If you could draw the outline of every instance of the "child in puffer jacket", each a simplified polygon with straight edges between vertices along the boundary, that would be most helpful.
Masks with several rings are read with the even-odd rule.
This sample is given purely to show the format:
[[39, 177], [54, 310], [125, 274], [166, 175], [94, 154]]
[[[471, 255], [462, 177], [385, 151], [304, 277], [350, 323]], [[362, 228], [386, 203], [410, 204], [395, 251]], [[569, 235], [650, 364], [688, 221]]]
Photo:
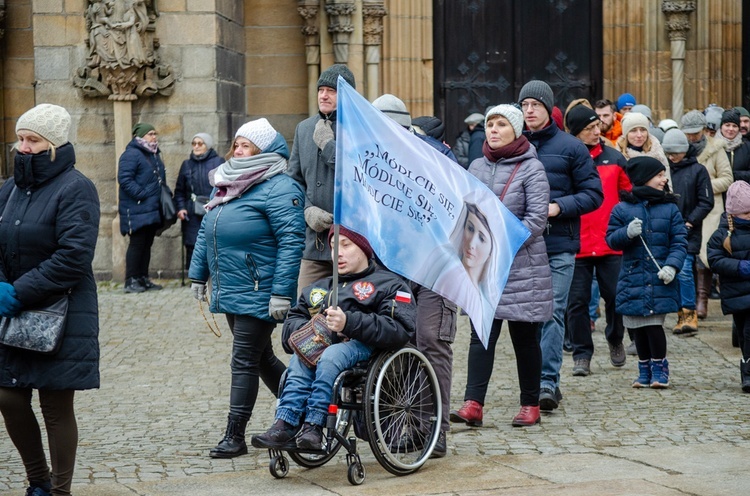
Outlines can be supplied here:
[[635, 388], [669, 388], [669, 366], [666, 356], [666, 337], [663, 327], [666, 314], [678, 311], [681, 307], [678, 282], [674, 278], [683, 265], [687, 250], [687, 234], [685, 224], [677, 206], [675, 197], [667, 187], [666, 168], [660, 161], [651, 157], [640, 156], [628, 160], [626, 171], [633, 185], [632, 192], [621, 192], [621, 201], [613, 208], [605, 240], [611, 248], [623, 251], [623, 259], [617, 285], [616, 311], [623, 315], [623, 323], [626, 328], [633, 330], [639, 361], [639, 377], [631, 384]]

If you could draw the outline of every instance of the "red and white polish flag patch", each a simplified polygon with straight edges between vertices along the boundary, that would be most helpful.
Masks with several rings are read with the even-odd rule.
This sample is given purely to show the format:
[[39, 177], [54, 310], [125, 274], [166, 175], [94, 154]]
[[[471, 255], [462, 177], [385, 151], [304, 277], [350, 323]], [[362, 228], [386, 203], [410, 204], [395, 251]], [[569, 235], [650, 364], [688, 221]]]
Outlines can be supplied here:
[[397, 291], [395, 298], [395, 301], [405, 303], [411, 303], [412, 299], [412, 297], [410, 293], [405, 292], [401, 291]]

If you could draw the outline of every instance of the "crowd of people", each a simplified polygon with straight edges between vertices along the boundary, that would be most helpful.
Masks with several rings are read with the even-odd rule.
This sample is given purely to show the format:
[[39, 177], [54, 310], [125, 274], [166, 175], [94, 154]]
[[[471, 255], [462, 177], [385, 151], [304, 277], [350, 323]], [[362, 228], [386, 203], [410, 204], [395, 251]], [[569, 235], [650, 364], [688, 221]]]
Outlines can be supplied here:
[[[741, 349], [741, 390], [750, 393], [750, 154], [750, 113], [740, 106], [724, 110], [715, 105], [655, 124], [651, 110], [627, 92], [614, 101], [575, 99], [563, 114], [548, 83], [535, 79], [522, 86], [517, 100], [470, 114], [452, 149], [445, 141], [443, 124], [433, 115], [413, 119], [402, 99], [384, 94], [372, 104], [414, 136], [432, 146], [486, 185], [531, 234], [513, 260], [485, 348], [472, 326], [463, 405], [451, 411], [453, 345], [460, 308], [430, 288], [401, 278], [382, 266], [367, 239], [341, 225], [337, 255], [334, 259], [333, 193], [336, 161], [337, 83], [339, 76], [355, 88], [355, 77], [345, 65], [335, 64], [321, 73], [317, 92], [318, 113], [297, 124], [291, 148], [265, 117], [248, 122], [237, 129], [226, 157], [216, 154], [213, 137], [203, 131], [192, 135], [190, 157], [182, 163], [174, 190], [176, 217], [180, 219], [193, 298], [209, 302], [212, 313], [224, 313], [233, 336], [227, 430], [209, 456], [229, 459], [248, 453], [245, 430], [253, 411], [261, 381], [279, 399], [274, 425], [251, 440], [254, 447], [320, 449], [334, 377], [379, 349], [396, 349], [410, 342], [426, 355], [436, 372], [444, 411], [432, 457], [446, 456], [450, 422], [482, 427], [484, 404], [503, 321], [507, 323], [517, 363], [521, 407], [510, 423], [519, 427], [536, 425], [562, 402], [563, 350], [573, 352], [572, 376], [589, 376], [594, 349], [592, 337], [601, 297], [604, 303], [605, 333], [611, 366], [624, 367], [629, 353], [639, 358], [633, 388], [666, 388], [671, 385], [664, 317], [676, 312], [675, 336], [695, 336], [713, 290], [720, 294], [723, 313], [733, 315], [735, 341]], [[74, 391], [99, 387], [96, 290], [91, 266], [99, 222], [99, 198], [92, 182], [76, 171], [73, 146], [68, 139], [70, 116], [64, 108], [42, 103], [18, 119], [14, 176], [0, 190], [0, 315], [7, 318], [67, 293], [71, 302], [61, 349], [50, 358], [0, 344], [0, 408], [9, 434], [24, 461], [31, 496], [70, 494], [77, 440], [73, 401]], [[120, 232], [128, 238], [125, 292], [136, 293], [162, 289], [148, 278], [153, 239], [164, 229], [163, 196], [167, 180], [154, 125], [139, 121], [118, 166]], [[333, 333], [333, 341], [312, 368], [293, 356], [287, 369], [273, 350], [271, 334], [283, 322], [282, 347], [291, 354], [290, 335], [319, 315]], [[49, 468], [31, 403], [32, 390], [38, 390], [51, 449]], [[466, 219], [481, 232], [483, 213], [468, 210]], [[334, 269], [338, 275], [338, 301], [332, 301]], [[279, 380], [286, 369], [288, 386], [279, 392]], [[470, 244], [476, 233], [459, 233]]]

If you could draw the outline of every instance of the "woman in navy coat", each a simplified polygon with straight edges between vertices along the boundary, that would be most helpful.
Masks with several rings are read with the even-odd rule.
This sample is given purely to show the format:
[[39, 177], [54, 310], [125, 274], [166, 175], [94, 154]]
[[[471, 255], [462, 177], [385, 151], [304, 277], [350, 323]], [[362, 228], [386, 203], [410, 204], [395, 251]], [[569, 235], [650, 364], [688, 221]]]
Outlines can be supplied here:
[[[78, 441], [74, 404], [74, 391], [96, 388], [100, 386], [97, 290], [92, 267], [100, 219], [99, 198], [94, 184], [75, 168], [75, 151], [68, 139], [71, 117], [65, 109], [56, 105], [40, 104], [21, 116], [16, 124], [17, 143], [13, 177], [6, 181], [0, 191], [0, 316], [12, 317], [21, 311], [47, 306], [67, 293], [69, 301], [64, 333], [59, 350], [50, 355], [0, 345], [0, 408], [8, 433], [23, 461], [29, 485], [26, 494], [40, 496], [70, 494]], [[32, 390], [37, 390], [48, 441], [51, 470], [48, 466], [39, 425], [32, 407]]]
[[193, 294], [199, 300], [205, 299], [207, 280], [211, 279], [211, 312], [225, 313], [234, 337], [231, 366], [232, 373], [229, 416], [225, 436], [209, 455], [215, 458], [230, 458], [247, 453], [244, 430], [254, 408], [260, 379], [276, 396], [279, 380], [286, 367], [276, 357], [272, 348], [271, 335], [277, 323], [283, 320], [296, 294], [297, 279], [305, 241], [304, 194], [300, 185], [286, 173], [289, 151], [283, 136], [275, 131], [266, 118], [245, 123], [236, 133], [229, 159], [208, 175], [215, 192], [206, 207], [207, 211], [199, 231], [189, 272]]
[[681, 307], [678, 281], [674, 280], [677, 273], [683, 266], [687, 251], [687, 231], [674, 197], [667, 188], [666, 167], [654, 157], [640, 156], [628, 160], [626, 171], [633, 185], [631, 193], [621, 192], [621, 200], [612, 211], [605, 240], [611, 248], [624, 252], [616, 292], [616, 311], [623, 315], [624, 327], [633, 330], [639, 359], [639, 377], [633, 382], [632, 387], [665, 388], [669, 386], [669, 370], [666, 355], [666, 338], [663, 327], [666, 314], [678, 311]]
[[126, 255], [126, 276], [125, 293], [139, 293], [149, 290], [158, 290], [163, 288], [153, 283], [148, 276], [152, 244], [157, 233], [162, 224], [160, 209], [161, 184], [166, 181], [165, 168], [159, 153], [157, 133], [152, 124], [138, 123], [133, 128], [133, 138], [119, 159], [118, 172], [120, 229], [122, 234], [131, 236]]

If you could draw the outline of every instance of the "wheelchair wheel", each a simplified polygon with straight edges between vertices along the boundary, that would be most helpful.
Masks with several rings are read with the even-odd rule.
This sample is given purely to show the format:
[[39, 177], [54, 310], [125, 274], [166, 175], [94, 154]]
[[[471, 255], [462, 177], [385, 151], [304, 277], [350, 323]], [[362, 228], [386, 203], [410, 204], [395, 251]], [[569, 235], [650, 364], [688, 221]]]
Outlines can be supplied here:
[[440, 391], [434, 370], [422, 353], [410, 346], [393, 352], [379, 354], [370, 367], [365, 385], [364, 406], [369, 442], [374, 455], [383, 468], [395, 475], [408, 475], [418, 470], [431, 455], [440, 433], [441, 405]]
[[[291, 459], [297, 464], [305, 468], [316, 468], [322, 466], [334, 457], [340, 449], [341, 445], [337, 439], [333, 438], [331, 447], [325, 454], [318, 454], [290, 451], [288, 452]], [[337, 431], [344, 437], [346, 437], [351, 426], [352, 414], [351, 410], [344, 410], [342, 409], [337, 412], [336, 427]], [[326, 441], [324, 429], [324, 443]]]
[[289, 468], [289, 464], [287, 459], [282, 455], [277, 455], [270, 460], [269, 465], [269, 469], [273, 477], [279, 479], [284, 478], [288, 474]]
[[355, 463], [349, 464], [348, 470], [347, 477], [350, 484], [355, 485], [362, 485], [366, 477], [365, 467], [360, 463]]

